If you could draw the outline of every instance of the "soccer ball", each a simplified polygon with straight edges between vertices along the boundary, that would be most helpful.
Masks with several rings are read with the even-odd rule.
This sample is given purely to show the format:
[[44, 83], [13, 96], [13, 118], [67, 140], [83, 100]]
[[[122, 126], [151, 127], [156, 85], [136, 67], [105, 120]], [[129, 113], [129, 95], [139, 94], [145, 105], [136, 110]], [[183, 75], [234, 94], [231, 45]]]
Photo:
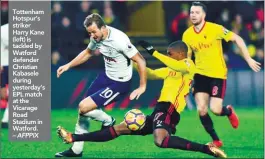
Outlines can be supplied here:
[[138, 109], [133, 109], [129, 111], [125, 114], [124, 119], [125, 123], [130, 130], [135, 131], [142, 129], [144, 127], [146, 118], [142, 111], [141, 111]]

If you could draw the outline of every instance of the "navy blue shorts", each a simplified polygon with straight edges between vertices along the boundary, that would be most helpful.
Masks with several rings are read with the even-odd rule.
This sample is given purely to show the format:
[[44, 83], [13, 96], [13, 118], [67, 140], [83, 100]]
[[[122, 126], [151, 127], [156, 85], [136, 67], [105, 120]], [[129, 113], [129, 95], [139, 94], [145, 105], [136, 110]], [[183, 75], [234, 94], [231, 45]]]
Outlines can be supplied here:
[[100, 108], [117, 101], [125, 97], [130, 92], [131, 80], [124, 82], [116, 81], [111, 79], [103, 72], [104, 73], [100, 73], [97, 77], [92, 83], [89, 88], [87, 93], [87, 97], [90, 96], [97, 105], [98, 108]]
[[1, 73], [1, 88], [5, 87], [8, 83], [8, 66], [3, 66], [3, 71]]

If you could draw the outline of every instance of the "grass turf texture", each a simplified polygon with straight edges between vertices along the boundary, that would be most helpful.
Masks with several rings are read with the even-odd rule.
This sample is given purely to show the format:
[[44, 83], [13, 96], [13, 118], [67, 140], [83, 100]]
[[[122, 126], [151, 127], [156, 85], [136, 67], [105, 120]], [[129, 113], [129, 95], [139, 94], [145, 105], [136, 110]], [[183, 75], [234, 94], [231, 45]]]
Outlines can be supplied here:
[[[238, 129], [233, 129], [228, 121], [227, 117], [217, 117], [212, 114], [210, 114], [214, 122], [216, 131], [224, 144], [222, 148], [227, 154], [229, 158], [264, 158], [264, 121], [263, 117], [264, 113], [262, 108], [257, 109], [245, 108], [246, 109], [238, 108], [236, 110], [240, 119], [240, 125]], [[89, 142], [85, 143], [83, 157], [88, 158], [159, 158], [209, 158], [210, 156], [201, 153], [171, 149], [162, 149], [155, 146], [153, 140], [153, 135], [147, 136], [123, 136], [111, 141], [103, 143], [95, 143]], [[68, 149], [71, 145], [63, 144], [61, 140], [57, 137], [56, 130], [57, 125], [61, 125], [71, 131], [74, 131], [74, 129], [77, 117], [77, 110], [53, 110], [51, 115], [52, 117], [52, 122], [51, 129], [52, 137], [51, 141], [45, 142], [8, 142], [8, 129], [2, 129], [1, 134], [1, 158], [53, 158], [56, 152]], [[196, 111], [184, 111], [181, 120], [177, 128], [177, 133], [174, 134], [196, 142], [205, 143], [211, 141], [209, 136], [204, 130], [197, 115]], [[118, 123], [123, 120], [123, 115], [129, 110], [121, 110], [116, 109], [107, 112], [116, 118]], [[93, 121], [91, 123], [90, 131], [92, 131], [100, 129], [101, 123]], [[152, 113], [152, 109], [140, 109], [146, 114]]]

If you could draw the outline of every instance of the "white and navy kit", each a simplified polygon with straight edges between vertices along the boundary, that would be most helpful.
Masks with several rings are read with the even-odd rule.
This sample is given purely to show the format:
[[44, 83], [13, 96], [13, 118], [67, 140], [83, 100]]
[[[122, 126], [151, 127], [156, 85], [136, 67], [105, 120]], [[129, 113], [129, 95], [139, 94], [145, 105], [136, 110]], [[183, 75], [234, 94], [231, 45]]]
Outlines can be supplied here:
[[9, 44], [8, 37], [9, 29], [9, 25], [7, 24], [1, 26], [1, 59], [0, 57], [1, 61], [1, 66], [3, 67], [3, 71], [1, 73], [1, 87], [5, 87], [8, 83], [8, 73], [9, 53], [8, 46], [9, 48], [8, 42]]
[[103, 56], [105, 64], [105, 72], [98, 75], [96, 79], [92, 84], [89, 89], [87, 95], [91, 97], [97, 105], [98, 107], [105, 106], [124, 97], [130, 90], [130, 85], [133, 71], [131, 58], [139, 52], [135, 47], [130, 41], [127, 35], [121, 31], [109, 26], [107, 26], [108, 31], [108, 35], [106, 39], [102, 41], [98, 42], [91, 38], [87, 49], [94, 50], [98, 49]]

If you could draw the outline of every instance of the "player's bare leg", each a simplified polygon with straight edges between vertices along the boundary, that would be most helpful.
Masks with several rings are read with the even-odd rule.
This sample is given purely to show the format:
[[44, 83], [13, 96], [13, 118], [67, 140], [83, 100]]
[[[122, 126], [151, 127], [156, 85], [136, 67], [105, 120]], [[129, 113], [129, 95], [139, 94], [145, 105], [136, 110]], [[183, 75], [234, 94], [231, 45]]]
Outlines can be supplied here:
[[213, 156], [217, 157], [226, 158], [227, 156], [224, 152], [212, 144], [206, 145], [193, 142], [177, 136], [170, 136], [167, 130], [162, 128], [161, 129], [159, 128], [160, 129], [155, 129], [153, 135], [154, 135], [154, 139], [155, 145], [161, 148], [168, 148], [179, 149], [183, 150], [200, 152]]
[[82, 100], [79, 104], [79, 113], [82, 114], [82, 115], [87, 113], [97, 108], [97, 105], [90, 96]]
[[236, 129], [239, 125], [239, 120], [232, 106], [231, 105], [225, 106], [223, 106], [223, 100], [222, 98], [212, 97], [211, 96], [210, 103], [210, 107], [212, 112], [217, 115], [223, 116], [227, 116], [232, 126], [232, 127]]
[[155, 129], [153, 133], [154, 138], [154, 142], [156, 146], [161, 147], [162, 147], [162, 144], [165, 138], [169, 136], [169, 134], [167, 130], [163, 129]]
[[195, 99], [197, 107], [198, 112], [200, 116], [204, 116], [208, 114], [208, 108], [209, 98], [209, 94], [201, 92], [199, 92], [195, 94]]
[[71, 143], [79, 141], [83, 141], [100, 142], [104, 142], [112, 140], [116, 138], [121, 135], [130, 134], [131, 132], [131, 130], [129, 130], [124, 122], [123, 122], [118, 125], [114, 125], [114, 126], [107, 129], [105, 129], [89, 133], [81, 134], [73, 134], [67, 131], [67, 130], [60, 126], [57, 127], [57, 133], [60, 138], [62, 138], [63, 142], [69, 144], [67, 143]]
[[201, 92], [199, 92], [195, 94], [195, 99], [197, 107], [198, 112], [199, 114], [200, 120], [207, 133], [210, 135], [213, 141], [216, 145], [216, 146], [221, 147], [222, 145], [222, 143], [219, 138], [215, 130], [214, 129], [213, 121], [212, 120], [208, 113], [208, 109], [209, 97], [210, 99], [209, 94]]
[[211, 112], [215, 114], [216, 115], [220, 115], [222, 111], [222, 109], [223, 99], [215, 97], [211, 97], [210, 100], [210, 108]]

